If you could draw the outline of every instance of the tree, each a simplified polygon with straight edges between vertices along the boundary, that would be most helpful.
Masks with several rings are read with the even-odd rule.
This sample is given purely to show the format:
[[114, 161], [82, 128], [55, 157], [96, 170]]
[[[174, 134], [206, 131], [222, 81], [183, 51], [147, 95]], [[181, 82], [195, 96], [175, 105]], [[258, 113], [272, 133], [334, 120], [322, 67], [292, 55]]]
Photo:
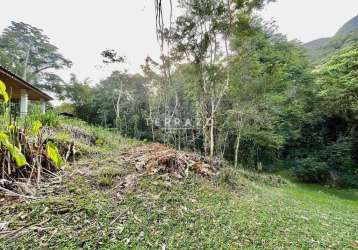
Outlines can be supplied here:
[[322, 101], [322, 108], [331, 115], [335, 115], [343, 118], [350, 122], [351, 125], [355, 124], [358, 120], [358, 46], [356, 45], [332, 56], [328, 61], [317, 69], [316, 72], [318, 79], [317, 83], [319, 87], [319, 95]]
[[229, 37], [237, 30], [245, 29], [250, 30], [249, 24], [252, 20], [251, 15], [254, 10], [262, 7], [266, 1], [224, 1], [184, 0], [179, 3], [184, 10], [185, 14], [177, 18], [175, 27], [170, 31], [165, 33], [170, 35], [170, 39], [175, 45], [175, 52], [181, 54], [182, 58], [192, 63], [195, 70], [192, 80], [194, 84], [193, 90], [198, 92], [194, 95], [198, 114], [202, 123], [204, 139], [204, 151], [210, 155], [211, 159], [213, 158], [215, 149], [215, 122], [217, 113], [222, 103], [222, 99], [226, 95], [230, 81], [230, 72], [225, 65], [230, 59], [230, 53], [228, 41]]
[[313, 119], [306, 122], [303, 136], [301, 140], [301, 146], [305, 151], [306, 160], [301, 160], [296, 168], [296, 173], [302, 180], [310, 182], [317, 182], [332, 185], [346, 185], [357, 186], [358, 167], [356, 167], [358, 162], [358, 129], [357, 125], [358, 119], [358, 104], [357, 100], [358, 86], [357, 62], [358, 56], [358, 47], [356, 45], [338, 52], [327, 60], [327, 62], [315, 69], [316, 83], [314, 91], [316, 95], [311, 110]]
[[75, 115], [80, 118], [87, 121], [95, 123], [99, 114], [98, 115], [98, 110], [94, 104], [94, 98], [95, 92], [94, 88], [90, 86], [88, 79], [81, 81], [77, 79], [76, 75], [72, 74], [69, 83], [63, 85], [63, 88], [60, 95], [60, 100], [65, 101], [71, 101]]
[[42, 88], [50, 90], [58, 90], [60, 83], [62, 83], [62, 79], [57, 75], [48, 71], [71, 67], [72, 63], [71, 61], [63, 57], [58, 51], [57, 47], [50, 43], [50, 39], [43, 33], [43, 30], [22, 22], [12, 22], [10, 26], [6, 28], [0, 37], [0, 63], [13, 72], [21, 76], [26, 80]]

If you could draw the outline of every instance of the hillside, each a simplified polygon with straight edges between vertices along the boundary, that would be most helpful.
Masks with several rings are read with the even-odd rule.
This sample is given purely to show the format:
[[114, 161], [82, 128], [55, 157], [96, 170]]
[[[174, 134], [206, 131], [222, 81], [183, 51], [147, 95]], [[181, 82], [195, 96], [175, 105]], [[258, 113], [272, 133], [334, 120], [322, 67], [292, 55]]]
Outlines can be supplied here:
[[[0, 249], [224, 249], [358, 249], [358, 32], [356, 18], [344, 25], [334, 37], [315, 40], [305, 45], [312, 59], [308, 58], [300, 44], [277, 32], [275, 22], [258, 18], [268, 0], [207, 1], [187, 0], [178, 2], [155, 0], [148, 9], [145, 1], [113, 1], [87, 3], [75, 3], [70, 10], [61, 0], [56, 4], [30, 4], [6, 10], [4, 18], [12, 20], [12, 13], [31, 13], [24, 20], [35, 23], [37, 27], [19, 20], [11, 22], [0, 35], [0, 65], [8, 69], [0, 71]], [[308, 23], [315, 23], [321, 4], [310, 6], [297, 0], [298, 5], [290, 11], [311, 7], [318, 9], [304, 15]], [[296, 18], [282, 6], [293, 33], [302, 26], [302, 19]], [[350, 6], [336, 1], [337, 14], [343, 15]], [[59, 14], [50, 18], [32, 19], [42, 13]], [[98, 13], [107, 13], [97, 19]]]
[[[101, 139], [103, 143], [93, 146], [90, 152], [84, 152], [76, 161], [66, 165], [64, 170], [35, 190], [29, 189], [23, 192], [32, 192], [34, 199], [6, 196], [1, 199], [0, 222], [0, 249], [42, 249], [46, 248], [69, 249], [123, 249], [127, 248], [146, 249], [168, 249], [181, 248], [204, 249], [218, 249], [224, 245], [228, 248], [285, 249], [301, 249], [318, 248], [344, 249], [357, 247], [358, 213], [357, 191], [351, 190], [341, 191], [313, 185], [296, 184], [279, 176], [258, 173], [232, 168], [222, 168], [216, 173], [205, 171], [205, 165], [197, 166], [188, 172], [174, 168], [186, 159], [201, 161], [196, 155], [175, 150], [161, 144], [144, 144], [138, 141], [124, 139], [115, 134], [77, 122], [71, 121], [69, 125], [76, 132], [76, 125], [89, 136], [93, 135]], [[113, 145], [108, 148], [107, 141], [112, 141]], [[165, 165], [153, 165], [154, 161]]]
[[314, 61], [318, 62], [328, 57], [334, 53], [346, 47], [358, 43], [358, 16], [356, 16], [342, 26], [333, 37], [329, 38], [321, 38], [304, 44], [304, 46], [307, 50], [309, 57]]
[[305, 47], [311, 49], [317, 49], [319, 48], [327, 45], [331, 39], [332, 38], [319, 38], [321, 39], [317, 39], [312, 41], [305, 44]]
[[340, 28], [336, 34], [336, 36], [345, 36], [352, 32], [358, 31], [358, 15], [357, 15], [346, 23]]

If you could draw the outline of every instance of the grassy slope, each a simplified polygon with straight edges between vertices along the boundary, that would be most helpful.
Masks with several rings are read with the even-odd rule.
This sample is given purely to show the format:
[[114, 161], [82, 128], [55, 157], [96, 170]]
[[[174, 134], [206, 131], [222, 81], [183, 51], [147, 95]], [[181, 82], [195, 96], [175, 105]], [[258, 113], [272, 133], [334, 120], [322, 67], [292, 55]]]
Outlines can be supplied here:
[[[243, 171], [225, 170], [218, 179], [211, 182], [192, 174], [182, 182], [176, 183], [168, 176], [144, 176], [139, 179], [137, 185], [127, 190], [124, 201], [119, 201], [116, 197], [116, 186], [124, 176], [135, 172], [134, 166], [125, 165], [118, 153], [126, 149], [119, 147], [111, 151], [105, 150], [99, 155], [90, 154], [74, 164], [68, 167], [61, 184], [55, 183], [46, 188], [48, 197], [30, 202], [1, 204], [0, 221], [10, 221], [9, 229], [18, 229], [24, 227], [11, 238], [0, 239], [0, 249], [30, 248], [89, 248], [124, 249], [129, 247], [142, 249], [147, 248], [168, 248], [205, 249], [212, 248], [283, 249], [333, 248], [334, 249], [353, 248], [358, 238], [358, 194], [356, 190], [334, 190], [310, 185], [282, 184], [271, 176], [253, 174]], [[120, 145], [128, 146], [129, 142], [122, 139]]]

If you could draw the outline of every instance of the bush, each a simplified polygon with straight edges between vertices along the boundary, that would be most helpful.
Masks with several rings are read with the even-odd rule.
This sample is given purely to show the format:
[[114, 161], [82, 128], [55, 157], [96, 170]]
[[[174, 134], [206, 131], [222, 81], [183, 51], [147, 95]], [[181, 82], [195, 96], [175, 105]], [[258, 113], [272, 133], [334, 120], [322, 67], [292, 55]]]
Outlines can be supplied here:
[[326, 184], [329, 177], [329, 167], [327, 163], [323, 162], [316, 158], [312, 157], [307, 157], [309, 158], [298, 160], [296, 163], [294, 168], [294, 172], [297, 178], [301, 181], [308, 183], [315, 183]]
[[216, 177], [216, 182], [220, 185], [228, 187], [231, 189], [236, 191], [245, 190], [254, 184], [261, 184], [274, 187], [280, 187], [288, 183], [286, 180], [280, 176], [256, 172], [248, 170], [231, 168], [227, 167], [222, 169]]
[[358, 186], [358, 170], [352, 159], [352, 143], [350, 138], [344, 137], [340, 137], [335, 142], [325, 146], [323, 149], [310, 152], [307, 158], [295, 161], [294, 168], [294, 173], [299, 180], [309, 183], [316, 183], [333, 186]]
[[113, 168], [114, 167], [109, 166], [107, 167], [103, 167], [100, 171], [98, 178], [98, 184], [103, 187], [109, 187], [113, 185], [114, 181], [113, 179], [115, 178], [118, 173], [115, 172]]
[[333, 187], [344, 187], [348, 186], [353, 187], [358, 187], [357, 177], [357, 173], [354, 173], [354, 171], [342, 171], [330, 165], [326, 162], [320, 161], [318, 158], [310, 157], [305, 159], [297, 161], [294, 169], [294, 173], [299, 180], [308, 183], [315, 183], [332, 186]]
[[24, 123], [25, 127], [29, 127], [35, 121], [40, 121], [43, 126], [53, 127], [57, 127], [60, 125], [61, 121], [60, 117], [54, 112], [51, 111], [44, 114], [38, 113], [34, 113], [29, 115], [24, 118]]

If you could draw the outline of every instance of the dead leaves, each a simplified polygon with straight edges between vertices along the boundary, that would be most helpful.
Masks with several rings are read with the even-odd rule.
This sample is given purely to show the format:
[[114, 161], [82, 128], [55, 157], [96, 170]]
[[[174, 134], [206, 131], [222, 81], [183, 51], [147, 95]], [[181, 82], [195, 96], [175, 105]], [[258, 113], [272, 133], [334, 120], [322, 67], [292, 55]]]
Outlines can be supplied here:
[[142, 172], [154, 174], [157, 173], [174, 173], [180, 175], [185, 178], [190, 170], [201, 175], [209, 179], [215, 175], [217, 169], [220, 168], [222, 163], [219, 161], [214, 162], [213, 167], [210, 167], [209, 160], [198, 154], [181, 151], [179, 151], [162, 144], [147, 144], [132, 149], [125, 153], [123, 157], [126, 162], [134, 164], [138, 172]]
[[[189, 171], [199, 174], [205, 178], [210, 179], [217, 174], [217, 170], [220, 166], [219, 161], [215, 162], [214, 167], [210, 167], [209, 162], [206, 158], [198, 154], [181, 151], [176, 150], [166, 145], [155, 143], [151, 144], [147, 144], [132, 148], [122, 155], [122, 161], [126, 164], [134, 165], [137, 172], [136, 174], [128, 174], [116, 187], [116, 196], [121, 202], [124, 198], [124, 195], [127, 189], [134, 187], [137, 184], [138, 178], [144, 174], [159, 174], [159, 178], [163, 179], [163, 184], [169, 188], [174, 184], [176, 184], [181, 181], [189, 175]], [[154, 186], [157, 181], [153, 181]]]

